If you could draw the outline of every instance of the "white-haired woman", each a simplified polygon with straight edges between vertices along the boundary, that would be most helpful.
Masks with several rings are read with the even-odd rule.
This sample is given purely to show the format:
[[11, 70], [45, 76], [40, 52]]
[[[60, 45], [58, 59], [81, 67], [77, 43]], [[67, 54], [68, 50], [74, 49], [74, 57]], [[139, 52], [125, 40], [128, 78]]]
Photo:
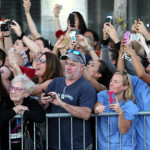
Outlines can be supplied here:
[[21, 119], [13, 119], [14, 116], [18, 114], [23, 116], [24, 117], [24, 121], [29, 121], [28, 125], [27, 126], [30, 133], [31, 135], [33, 132], [33, 122], [40, 122], [44, 121], [45, 117], [44, 111], [42, 109], [36, 100], [31, 98], [29, 96], [34, 89], [35, 88], [35, 84], [25, 75], [18, 75], [11, 81], [10, 90], [10, 99], [7, 104], [3, 105], [0, 106], [0, 122], [2, 125], [2, 149], [8, 150], [8, 121], [11, 120], [11, 137], [13, 138], [12, 143], [12, 149], [19, 150], [21, 149], [21, 142], [20, 137], [17, 137], [19, 134], [21, 127]]

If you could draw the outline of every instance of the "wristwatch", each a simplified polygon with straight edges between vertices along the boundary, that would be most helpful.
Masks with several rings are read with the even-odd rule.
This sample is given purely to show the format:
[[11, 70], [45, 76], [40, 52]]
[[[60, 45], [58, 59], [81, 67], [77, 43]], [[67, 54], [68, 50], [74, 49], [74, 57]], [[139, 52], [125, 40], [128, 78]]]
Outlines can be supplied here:
[[20, 40], [22, 40], [23, 36], [25, 36], [25, 33], [23, 31], [20, 36], [16, 37]]
[[95, 49], [93, 47], [89, 47], [91, 48], [87, 49], [88, 52], [93, 51]]

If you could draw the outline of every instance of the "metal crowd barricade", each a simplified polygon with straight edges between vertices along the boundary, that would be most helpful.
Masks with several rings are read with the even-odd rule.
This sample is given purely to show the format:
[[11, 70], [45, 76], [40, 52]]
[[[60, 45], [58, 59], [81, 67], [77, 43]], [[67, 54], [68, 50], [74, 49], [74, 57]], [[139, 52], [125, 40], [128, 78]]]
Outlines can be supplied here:
[[[61, 150], [61, 133], [60, 129], [61, 125], [61, 118], [70, 118], [71, 130], [71, 150], [73, 150], [73, 116], [71, 114], [67, 113], [54, 113], [47, 113], [46, 116], [46, 150], [48, 150], [48, 119], [51, 118], [58, 118], [58, 132], [59, 138], [58, 136], [59, 144], [59, 150]], [[93, 114], [90, 116], [95, 118], [95, 150], [99, 149], [97, 147], [97, 117], [107, 117], [108, 119], [108, 150], [110, 149], [109, 146], [109, 118], [114, 116], [118, 116], [118, 114], [113, 112], [112, 113], [94, 114]], [[150, 115], [150, 112], [138, 112], [138, 115], [143, 116], [144, 116], [144, 150], [146, 150], [146, 126], [145, 128], [146, 120], [146, 116], [149, 115]], [[83, 150], [86, 150], [85, 143], [85, 120], [83, 120]], [[36, 150], [36, 137], [35, 139], [36, 133], [36, 128], [35, 130], [36, 123], [34, 123], [33, 132], [34, 132], [33, 136], [34, 150]], [[11, 131], [11, 123], [9, 120], [9, 150], [11, 150], [11, 141], [10, 137]], [[133, 120], [132, 122], [132, 150], [134, 150], [134, 137], [133, 130], [134, 126], [133, 125]], [[13, 118], [21, 118], [21, 130], [23, 134], [23, 120], [22, 116], [18, 115], [17, 115]], [[21, 150], [23, 150], [23, 135], [22, 133], [21, 144]], [[120, 150], [122, 150], [121, 143], [121, 133], [120, 136]]]

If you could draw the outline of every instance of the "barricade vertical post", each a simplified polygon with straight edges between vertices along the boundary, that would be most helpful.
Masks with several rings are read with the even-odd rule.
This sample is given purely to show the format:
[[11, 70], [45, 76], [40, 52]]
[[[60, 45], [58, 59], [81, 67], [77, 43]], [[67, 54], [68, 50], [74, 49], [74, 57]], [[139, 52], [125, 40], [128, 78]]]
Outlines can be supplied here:
[[120, 150], [122, 150], [122, 136], [120, 132]]
[[46, 150], [48, 150], [48, 118], [46, 116]]
[[145, 126], [146, 122], [146, 116], [144, 114], [144, 150], [146, 150], [146, 124]]
[[73, 150], [73, 117], [71, 117], [71, 150]]
[[134, 150], [134, 131], [133, 133], [134, 129], [134, 121], [132, 121], [132, 150]]
[[35, 121], [33, 125], [34, 127], [34, 150], [36, 150], [36, 126]]
[[24, 148], [24, 138], [23, 125], [23, 118], [21, 118], [21, 130], [22, 136], [21, 141], [22, 145], [21, 143], [21, 149], [23, 150]]
[[83, 150], [85, 150], [85, 120], [83, 120]]
[[11, 121], [9, 121], [9, 150], [11, 150], [11, 139], [10, 137], [11, 133]]
[[97, 150], [97, 115], [95, 118], [95, 146], [96, 150]]
[[109, 115], [108, 117], [108, 150], [109, 150]]
[[58, 125], [59, 123], [58, 127], [60, 128], [58, 128], [59, 138], [59, 150], [61, 150], [61, 137], [60, 124], [60, 116], [58, 119]]

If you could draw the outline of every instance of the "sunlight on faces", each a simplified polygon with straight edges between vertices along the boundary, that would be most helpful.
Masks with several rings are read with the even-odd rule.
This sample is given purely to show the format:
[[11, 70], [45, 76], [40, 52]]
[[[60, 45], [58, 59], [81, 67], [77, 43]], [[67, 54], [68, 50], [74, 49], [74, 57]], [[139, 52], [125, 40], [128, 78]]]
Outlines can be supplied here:
[[91, 61], [93, 60], [89, 61], [88, 66], [87, 64], [86, 69], [91, 76], [95, 79], [101, 74], [99, 73], [98, 72], [99, 66], [102, 64], [98, 61], [97, 60], [93, 61]]
[[[46, 61], [46, 57], [45, 55], [41, 55], [43, 56], [39, 58], [40, 60], [41, 61], [37, 61], [36, 65], [36, 69], [35, 74], [36, 75], [40, 77], [42, 77], [46, 70], [46, 62], [45, 63], [44, 61]], [[42, 61], [43, 59], [43, 62]]]
[[12, 84], [10, 88], [10, 97], [12, 101], [16, 104], [22, 102], [24, 98], [28, 96], [29, 94], [24, 88], [24, 87], [23, 83], [19, 82], [16, 82]]
[[29, 48], [25, 47], [24, 46], [22, 40], [16, 40], [14, 45], [13, 46], [13, 47], [17, 53], [19, 53], [23, 50], [27, 51], [26, 50]]
[[68, 58], [67, 57], [65, 64], [65, 75], [67, 79], [74, 79], [81, 75], [82, 70], [84, 69], [84, 65], [80, 64], [79, 62], [75, 62]]
[[127, 86], [125, 85], [124, 87], [123, 82], [123, 76], [119, 74], [114, 74], [110, 82], [109, 89], [110, 90], [114, 91], [115, 94], [119, 94], [124, 92], [126, 90]]

